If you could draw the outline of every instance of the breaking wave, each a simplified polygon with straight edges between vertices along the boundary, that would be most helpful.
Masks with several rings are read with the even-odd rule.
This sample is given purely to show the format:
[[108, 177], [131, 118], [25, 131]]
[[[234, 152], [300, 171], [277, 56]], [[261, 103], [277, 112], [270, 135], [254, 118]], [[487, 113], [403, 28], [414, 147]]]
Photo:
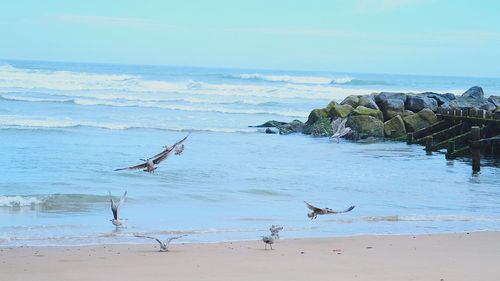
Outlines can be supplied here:
[[229, 75], [226, 77], [232, 78], [248, 80], [258, 80], [272, 82], [283, 82], [297, 84], [328, 84], [332, 83], [341, 84], [350, 82], [353, 78], [347, 76], [345, 77], [334, 78], [318, 76], [303, 76], [281, 75], [267, 75], [256, 73], [252, 73], [254, 74], [249, 74]]

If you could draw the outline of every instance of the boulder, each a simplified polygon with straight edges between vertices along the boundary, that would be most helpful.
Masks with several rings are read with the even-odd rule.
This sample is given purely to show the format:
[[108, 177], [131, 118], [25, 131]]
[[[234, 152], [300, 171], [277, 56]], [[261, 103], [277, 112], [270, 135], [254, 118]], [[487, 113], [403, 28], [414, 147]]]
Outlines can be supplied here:
[[437, 122], [437, 117], [435, 113], [431, 110], [429, 109], [423, 109], [423, 110], [417, 113], [403, 118], [406, 130], [409, 132], [413, 132], [429, 126]]
[[326, 118], [328, 115], [328, 111], [327, 113], [326, 109], [313, 109], [309, 115], [307, 122], [306, 120], [306, 125], [311, 125], [321, 118]]
[[407, 116], [409, 116], [415, 114], [413, 111], [409, 110], [405, 110], [400, 114], [399, 115], [403, 118]]
[[355, 95], [351, 95], [347, 97], [339, 104], [343, 105], [347, 105], [345, 104], [352, 106], [354, 108], [356, 108], [359, 104], [359, 99], [360, 97]]
[[331, 126], [330, 119], [326, 117], [322, 117], [318, 119], [312, 124], [311, 125], [307, 124], [305, 126], [303, 129], [303, 133], [309, 135], [311, 135], [317, 137], [322, 137], [329, 136], [333, 135], [333, 131]]
[[457, 97], [456, 99], [451, 101], [449, 104], [452, 109], [466, 110], [469, 109], [484, 109], [489, 108], [491, 103], [484, 99], [478, 99], [470, 97]]
[[351, 112], [351, 116], [358, 115], [368, 115], [376, 118], [382, 121], [384, 120], [383, 115], [383, 114], [380, 110], [376, 109], [369, 108], [359, 105], [361, 106], [359, 106]]
[[498, 106], [494, 106], [496, 105], [488, 101], [486, 101], [478, 108], [488, 111], [494, 111], [497, 107]]
[[334, 102], [331, 102], [327, 107], [326, 109], [328, 113], [328, 117], [332, 119], [339, 118], [346, 118], [354, 109], [352, 106], [347, 104], [343, 105], [338, 104]]
[[484, 93], [481, 87], [477, 86], [473, 86], [475, 87], [472, 87], [462, 94], [462, 97], [468, 98], [479, 99], [483, 99], [484, 97]]
[[359, 105], [369, 108], [379, 110], [379, 108], [376, 102], [373, 95], [367, 95], [365, 96], [360, 96], [359, 99]]
[[[396, 138], [402, 137], [406, 135], [406, 130], [404, 122], [401, 116], [397, 116], [389, 120], [384, 123], [384, 133], [385, 137]], [[394, 135], [392, 135], [392, 131], [395, 131]]]
[[438, 103], [436, 99], [430, 98], [426, 96], [422, 95], [408, 95], [405, 102], [405, 108], [414, 112], [418, 112], [425, 108], [427, 108], [433, 111], [436, 111], [438, 107]]
[[403, 101], [403, 103], [406, 99], [407, 94], [403, 93], [395, 92], [382, 92], [380, 93], [375, 95], [375, 101], [380, 107], [379, 103], [383, 102], [384, 100], [391, 99], [398, 99]]
[[359, 138], [376, 137], [384, 137], [384, 126], [383, 122], [376, 118], [368, 115], [355, 115], [349, 117], [349, 120], [347, 126], [356, 131], [357, 135], [359, 135]]
[[272, 128], [268, 127], [267, 129], [266, 127], [265, 133], [268, 134], [276, 134], [279, 132], [274, 128]]
[[443, 96], [449, 100], [451, 101], [455, 99], [456, 97], [454, 94], [450, 93], [445, 93]]
[[[442, 104], [450, 102], [452, 99], [449, 99], [446, 93], [445, 95], [431, 92], [426, 92], [419, 95], [421, 95], [436, 100], [438, 106], [441, 106]], [[453, 95], [453, 100], [455, 98]]]
[[305, 125], [304, 123], [298, 120], [293, 120], [292, 122], [277, 126], [277, 127], [279, 130], [279, 134], [284, 135], [285, 135], [293, 133], [297, 133], [302, 132]]
[[383, 113], [385, 121], [386, 120], [388, 120], [398, 115], [400, 115], [404, 112], [405, 108], [404, 101], [400, 99], [387, 99], [383, 100], [378, 104], [380, 108]]
[[277, 126], [287, 124], [286, 122], [282, 122], [274, 120], [269, 120], [271, 121], [268, 121], [260, 125], [254, 126], [249, 126], [252, 127], [279, 127]]
[[488, 98], [488, 102], [492, 103], [495, 107], [500, 107], [500, 96], [491, 96]]

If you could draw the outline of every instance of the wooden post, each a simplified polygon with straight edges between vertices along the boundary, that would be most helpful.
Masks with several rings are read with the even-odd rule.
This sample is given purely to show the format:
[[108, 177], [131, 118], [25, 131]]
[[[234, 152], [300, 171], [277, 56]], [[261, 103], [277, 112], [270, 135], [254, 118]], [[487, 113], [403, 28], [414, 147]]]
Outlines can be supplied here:
[[472, 154], [472, 169], [474, 173], [476, 173], [480, 171], [480, 145], [476, 142], [480, 140], [480, 127], [476, 126], [471, 127], [472, 139], [470, 143], [470, 147]]
[[426, 139], [426, 145], [425, 149], [428, 154], [431, 154], [432, 152], [433, 137], [431, 136], [427, 136]]
[[449, 140], [448, 145], [446, 156], [446, 159], [453, 159], [453, 154], [455, 151], [455, 143], [454, 141], [450, 141]]
[[411, 132], [407, 134], [407, 144], [413, 144], [413, 133]]

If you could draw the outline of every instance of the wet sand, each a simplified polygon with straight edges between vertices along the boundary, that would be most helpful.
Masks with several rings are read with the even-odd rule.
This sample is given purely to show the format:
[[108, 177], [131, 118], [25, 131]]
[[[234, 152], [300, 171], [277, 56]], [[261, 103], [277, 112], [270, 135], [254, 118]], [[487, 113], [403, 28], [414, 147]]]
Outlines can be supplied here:
[[469, 233], [409, 236], [361, 236], [332, 238], [286, 239], [279, 240], [274, 246], [274, 250], [264, 250], [264, 244], [260, 241], [229, 242], [208, 244], [173, 244], [170, 252], [158, 252], [158, 244], [130, 245], [113, 245], [58, 247], [28, 247], [0, 248], [0, 280], [182, 280], [354, 280], [454, 280], [498, 280], [500, 276], [500, 232], [475, 232]]

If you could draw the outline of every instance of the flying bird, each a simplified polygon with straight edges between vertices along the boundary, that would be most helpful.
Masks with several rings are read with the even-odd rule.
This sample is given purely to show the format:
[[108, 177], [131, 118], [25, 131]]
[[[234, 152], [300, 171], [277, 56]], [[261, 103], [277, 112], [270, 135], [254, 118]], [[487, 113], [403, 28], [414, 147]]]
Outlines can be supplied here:
[[267, 250], [267, 245], [269, 245], [272, 251], [272, 244], [274, 244], [275, 240], [279, 239], [279, 233], [282, 229], [283, 231], [283, 227], [276, 225], [272, 225], [269, 230], [270, 230], [271, 234], [270, 236], [262, 236], [262, 240], [265, 244], [265, 250]]
[[112, 224], [118, 227], [122, 225], [122, 221], [119, 217], [118, 213], [119, 209], [123, 204], [125, 200], [126, 194], [127, 196], [127, 191], [122, 195], [117, 205], [112, 198], [111, 191], [110, 193], [108, 190], [110, 199], [112, 214], [113, 212], [113, 219], [111, 220]]
[[318, 214], [319, 215], [334, 214], [345, 213], [351, 211], [355, 208], [355, 206], [351, 206], [345, 210], [341, 211], [335, 211], [329, 208], [319, 208], [312, 205], [304, 201], [304, 202], [311, 211], [306, 215], [312, 220], [312, 219], [316, 219]]
[[145, 163], [129, 167], [116, 169], [114, 171], [129, 170], [133, 170], [142, 169], [146, 172], [153, 172], [159, 167], [157, 167], [160, 163], [168, 158], [173, 152], [177, 155], [181, 155], [184, 149], [184, 145], [182, 143], [186, 140], [189, 134], [187, 136], [170, 147], [168, 146], [164, 146], [164, 150], [150, 158], [146, 159], [139, 159]]
[[346, 127], [347, 118], [346, 117], [343, 121], [341, 118], [336, 118], [332, 123], [332, 129], [334, 133], [333, 134], [331, 137], [332, 138], [337, 138], [337, 143], [341, 142], [340, 141], [340, 138], [350, 133], [351, 132], [351, 128], [350, 127]]
[[272, 225], [269, 230], [270, 230], [272, 236], [280, 237], [279, 236], [279, 232], [284, 229], [282, 228], [284, 227], [276, 225]]
[[149, 236], [138, 235], [134, 235], [135, 237], [152, 239], [158, 242], [160, 246], [160, 252], [164, 252], [169, 251], [169, 246], [171, 241], [177, 239], [187, 236], [187, 234], [185, 234], [183, 235], [170, 237], [164, 242], [157, 238]]

